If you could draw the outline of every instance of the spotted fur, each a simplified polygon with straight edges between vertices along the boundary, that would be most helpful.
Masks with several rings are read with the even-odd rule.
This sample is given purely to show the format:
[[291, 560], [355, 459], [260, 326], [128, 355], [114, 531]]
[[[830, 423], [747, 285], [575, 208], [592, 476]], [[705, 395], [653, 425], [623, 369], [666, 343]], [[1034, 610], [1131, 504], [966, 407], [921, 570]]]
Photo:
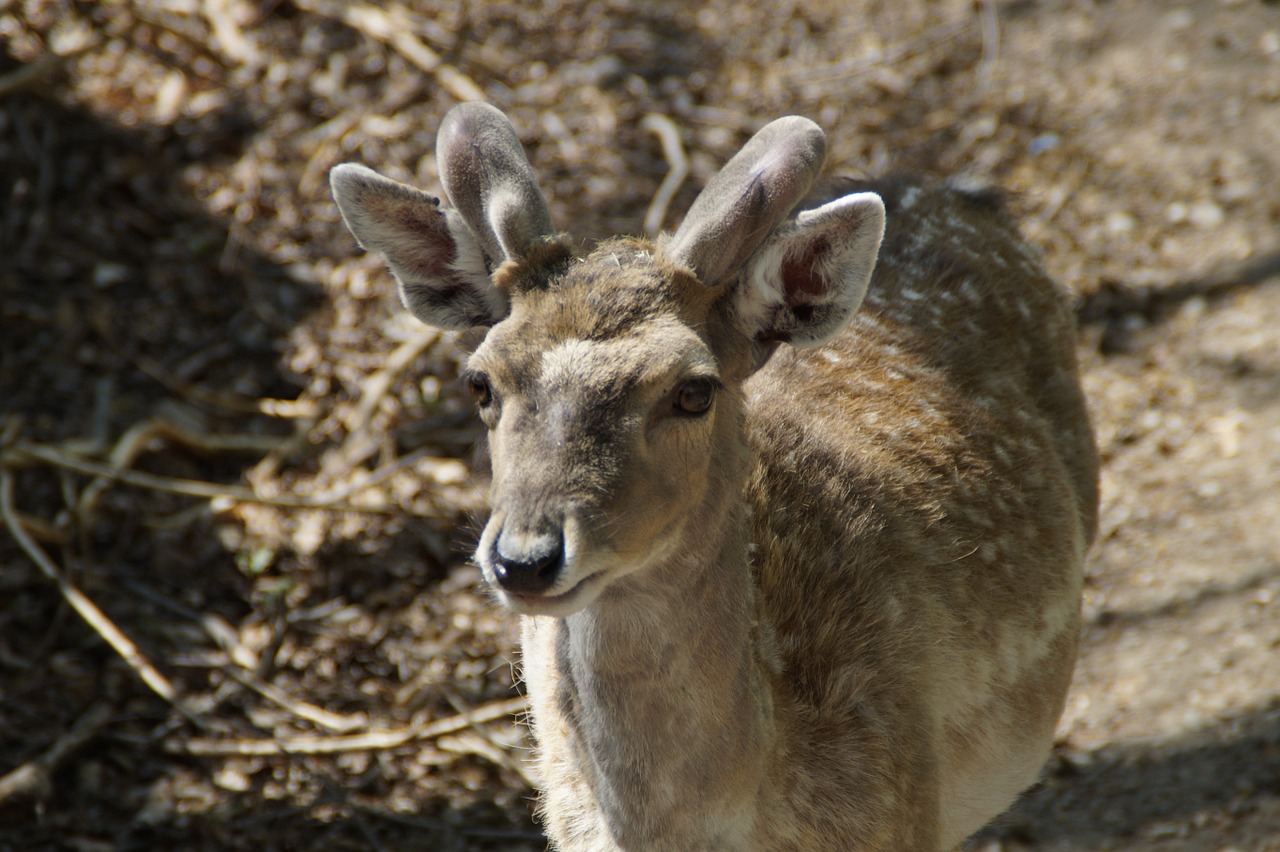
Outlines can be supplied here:
[[[551, 230], [513, 131], [496, 109], [468, 104], [442, 134], [439, 161], [459, 223], [423, 240], [395, 224], [440, 214], [399, 208], [407, 192], [340, 170], [333, 181], [343, 215], [362, 244], [384, 253], [403, 285], [404, 257], [454, 253], [468, 239], [487, 263], [456, 300], [453, 272], [419, 283], [437, 296], [405, 300], [421, 319], [443, 325], [476, 303], [505, 309], [476, 324], [493, 325], [468, 364], [489, 432], [493, 462], [492, 511], [476, 556], [503, 603], [523, 614], [523, 669], [531, 701], [544, 824], [555, 848], [565, 850], [938, 850], [952, 847], [1001, 811], [1035, 779], [1050, 747], [1075, 660], [1083, 559], [1096, 527], [1096, 458], [1079, 383], [1070, 299], [1045, 274], [992, 193], [907, 179], [827, 185], [803, 202], [822, 162], [823, 136], [811, 122], [793, 117], [767, 126], [708, 186], [677, 233], [657, 241], [609, 239], [577, 259]], [[508, 198], [499, 217], [484, 201]]]

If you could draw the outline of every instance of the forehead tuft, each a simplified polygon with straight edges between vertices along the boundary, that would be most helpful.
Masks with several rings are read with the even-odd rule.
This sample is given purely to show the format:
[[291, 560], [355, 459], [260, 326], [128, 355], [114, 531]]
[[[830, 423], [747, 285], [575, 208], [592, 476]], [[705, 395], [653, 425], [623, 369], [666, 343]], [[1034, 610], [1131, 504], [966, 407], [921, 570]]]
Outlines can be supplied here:
[[692, 327], [702, 327], [713, 295], [695, 279], [690, 271], [668, 260], [644, 240], [616, 239], [601, 244], [588, 256], [570, 264], [548, 281], [545, 287], [527, 291], [516, 296], [513, 317], [521, 316], [529, 326], [536, 324], [554, 339], [606, 340], [631, 333], [658, 316], [671, 316]]
[[521, 258], [507, 260], [493, 272], [493, 283], [499, 288], [513, 295], [546, 287], [572, 263], [574, 256], [572, 243], [566, 235], [553, 235], [531, 243]]
[[474, 358], [487, 369], [510, 373], [518, 384], [549, 379], [569, 381], [569, 376], [584, 376], [582, 366], [639, 379], [649, 372], [646, 363], [660, 372], [692, 363], [714, 364], [704, 333], [715, 294], [683, 267], [671, 262], [646, 241], [621, 239], [604, 242], [586, 257], [571, 263], [542, 286], [513, 294], [511, 315], [492, 329]]

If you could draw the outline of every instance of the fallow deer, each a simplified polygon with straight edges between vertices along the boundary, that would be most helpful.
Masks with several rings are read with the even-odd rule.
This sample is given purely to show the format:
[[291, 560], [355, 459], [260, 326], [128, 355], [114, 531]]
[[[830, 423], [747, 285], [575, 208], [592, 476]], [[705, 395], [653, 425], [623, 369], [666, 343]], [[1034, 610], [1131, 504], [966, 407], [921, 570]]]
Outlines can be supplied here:
[[1047, 276], [991, 192], [906, 179], [836, 184], [810, 195], [826, 154], [823, 132], [806, 118], [786, 117], [768, 124], [709, 182], [673, 235], [605, 240], [583, 255], [552, 227], [546, 204], [510, 121], [492, 106], [466, 103], [448, 114], [437, 135], [440, 178], [451, 205], [353, 163], [334, 168], [331, 182], [342, 216], [362, 246], [385, 256], [410, 312], [440, 329], [489, 327], [465, 374], [490, 437], [493, 508], [475, 557], [501, 602], [522, 616], [522, 654], [538, 754], [543, 820], [554, 847], [565, 850], [940, 850], [958, 845], [1034, 783], [1051, 746], [1076, 656], [1083, 560], [1096, 526], [1096, 458], [1078, 375], [1071, 301]]

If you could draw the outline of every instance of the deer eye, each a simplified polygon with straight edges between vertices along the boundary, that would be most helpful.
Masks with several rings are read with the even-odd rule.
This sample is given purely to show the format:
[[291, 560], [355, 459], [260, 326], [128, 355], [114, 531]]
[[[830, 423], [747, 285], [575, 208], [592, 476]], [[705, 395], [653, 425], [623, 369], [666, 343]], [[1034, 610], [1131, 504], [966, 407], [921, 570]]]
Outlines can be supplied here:
[[711, 378], [694, 378], [686, 381], [678, 388], [674, 400], [674, 406], [681, 413], [694, 416], [701, 415], [707, 412], [711, 405], [715, 391], [716, 383]]
[[492, 387], [488, 378], [485, 374], [477, 372], [471, 372], [464, 377], [472, 397], [479, 408], [486, 408], [493, 400], [493, 394]]

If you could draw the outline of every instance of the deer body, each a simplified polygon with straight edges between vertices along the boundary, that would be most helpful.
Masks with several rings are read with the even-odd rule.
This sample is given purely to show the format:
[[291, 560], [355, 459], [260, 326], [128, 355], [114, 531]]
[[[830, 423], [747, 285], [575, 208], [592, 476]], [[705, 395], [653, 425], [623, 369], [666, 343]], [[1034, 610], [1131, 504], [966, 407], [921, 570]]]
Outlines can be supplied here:
[[456, 211], [359, 167], [340, 166], [333, 183], [344, 216], [363, 245], [386, 255], [415, 314], [440, 326], [492, 325], [468, 366], [494, 457], [493, 511], [476, 556], [503, 602], [524, 615], [522, 647], [548, 834], [560, 849], [760, 849], [931, 850], [950, 848], [1004, 809], [1036, 776], [1048, 753], [1075, 657], [1083, 557], [1095, 524], [1096, 461], [1077, 377], [1072, 311], [992, 201], [980, 194], [901, 181], [831, 188], [792, 217], [822, 163], [821, 133], [801, 118], [769, 124], [708, 186], [676, 233], [659, 241], [612, 240], [578, 260], [554, 234], [513, 132], [495, 109], [470, 104], [455, 110], [440, 133], [441, 174]]

